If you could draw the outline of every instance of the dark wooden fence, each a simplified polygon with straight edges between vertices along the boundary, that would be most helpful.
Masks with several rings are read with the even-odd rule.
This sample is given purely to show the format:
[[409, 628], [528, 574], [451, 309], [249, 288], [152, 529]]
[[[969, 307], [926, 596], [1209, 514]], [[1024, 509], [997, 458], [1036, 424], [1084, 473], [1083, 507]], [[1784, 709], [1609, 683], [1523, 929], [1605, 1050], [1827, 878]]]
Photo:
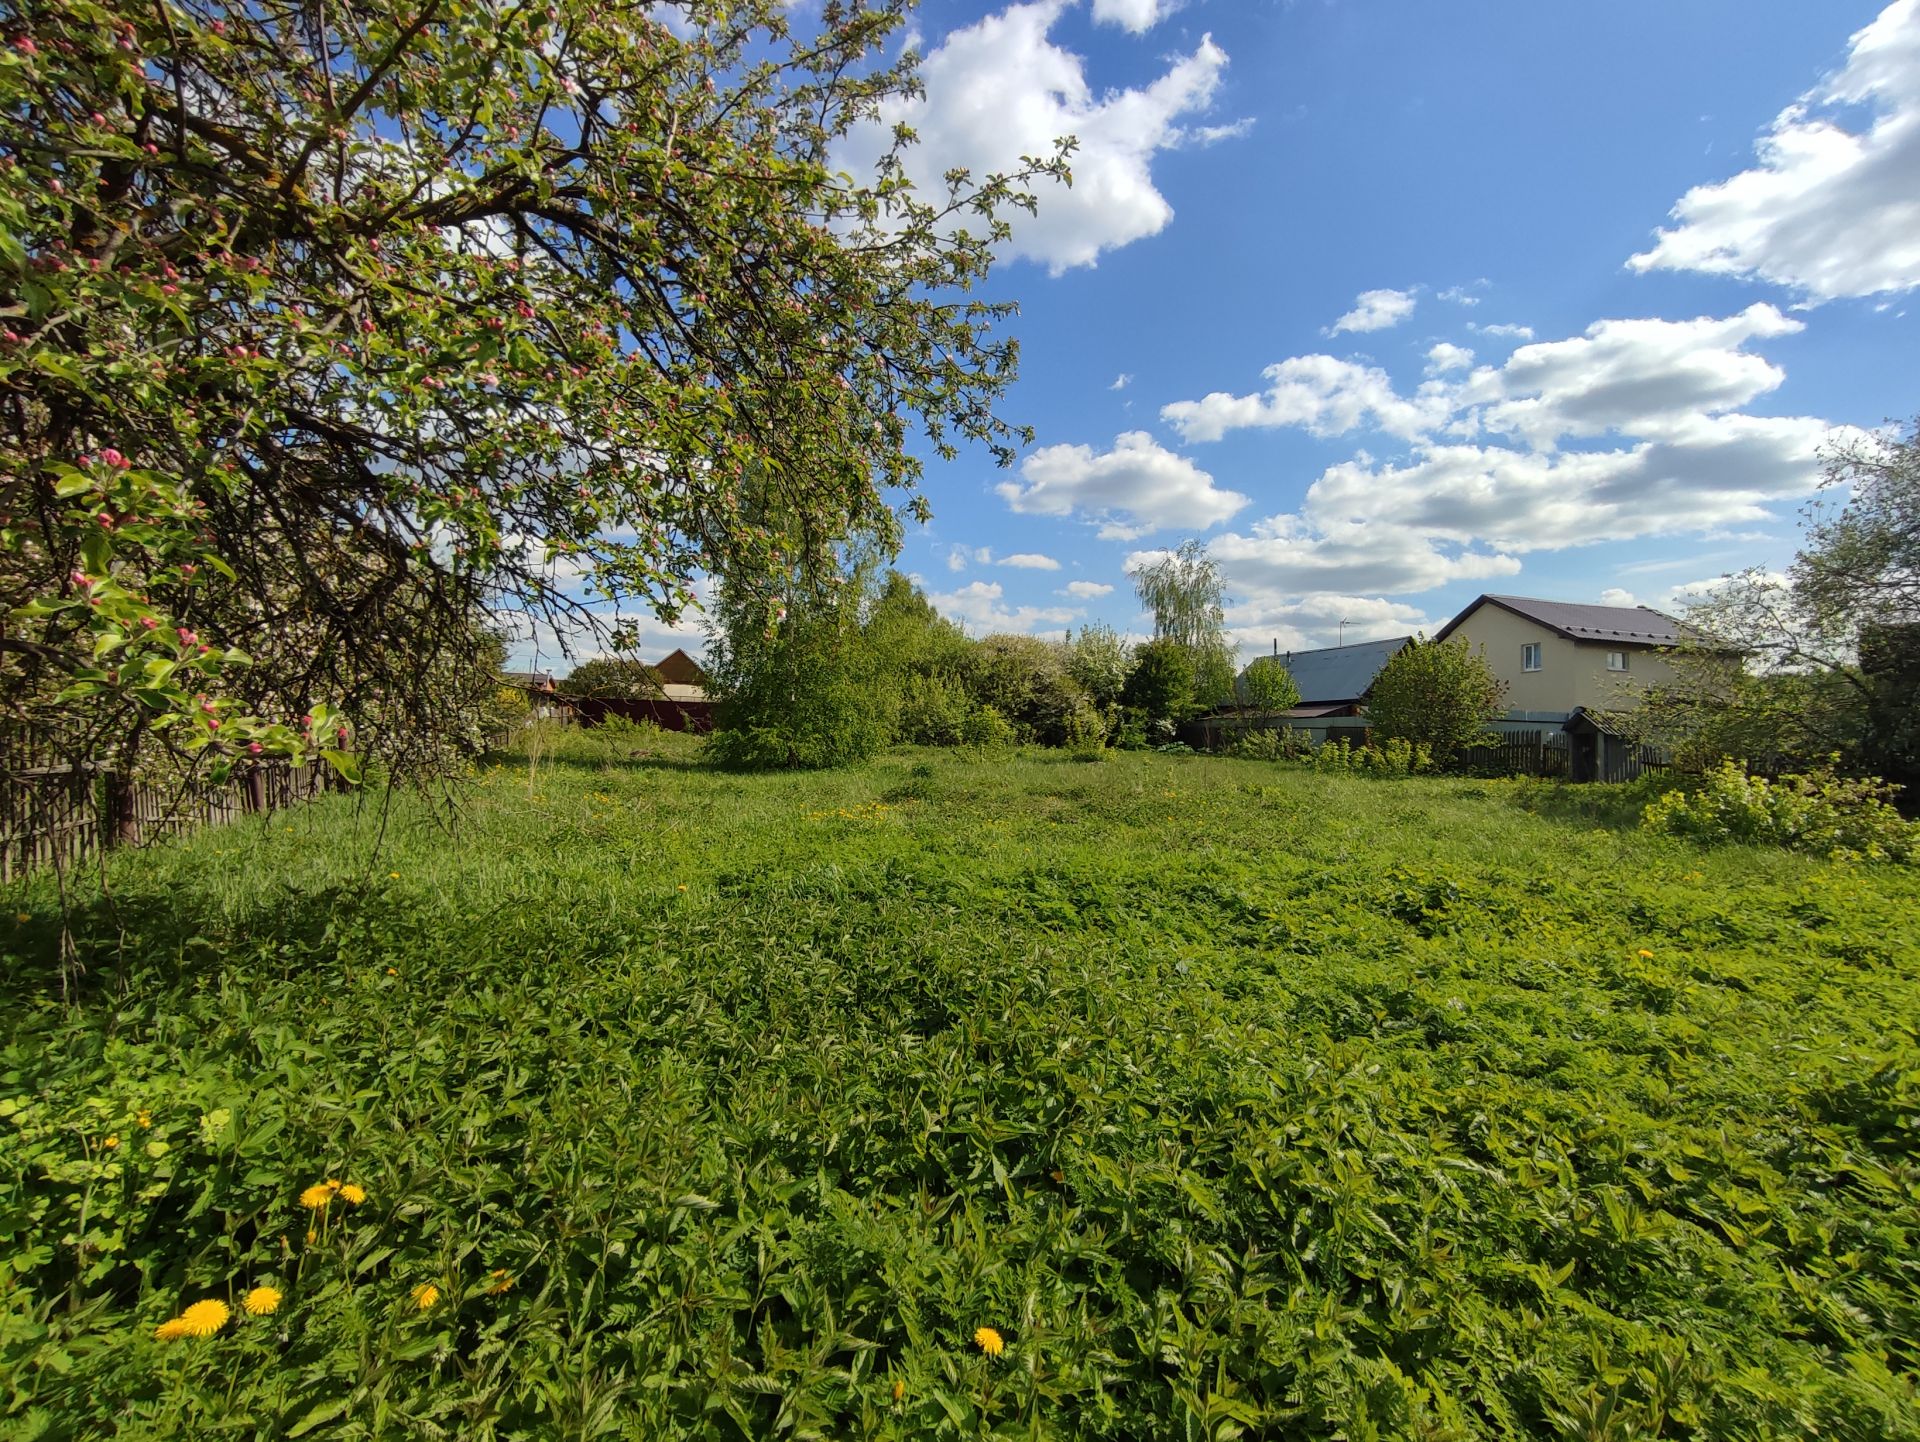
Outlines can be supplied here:
[[612, 716], [631, 721], [649, 721], [667, 730], [703, 733], [713, 730], [714, 702], [662, 698], [610, 698], [569, 696], [561, 694], [552, 699], [571, 710], [582, 725], [593, 726]]
[[1529, 776], [1566, 778], [1571, 774], [1570, 753], [1562, 738], [1550, 744], [1546, 730], [1502, 734], [1492, 744], [1466, 748], [1457, 754], [1449, 770], [1484, 777]]
[[295, 768], [285, 761], [252, 762], [220, 785], [194, 775], [163, 779], [128, 775], [110, 762], [78, 757], [57, 732], [33, 727], [0, 727], [0, 883], [46, 868], [69, 869], [109, 847], [144, 845], [206, 825], [293, 806], [329, 788], [329, 775], [323, 766]]

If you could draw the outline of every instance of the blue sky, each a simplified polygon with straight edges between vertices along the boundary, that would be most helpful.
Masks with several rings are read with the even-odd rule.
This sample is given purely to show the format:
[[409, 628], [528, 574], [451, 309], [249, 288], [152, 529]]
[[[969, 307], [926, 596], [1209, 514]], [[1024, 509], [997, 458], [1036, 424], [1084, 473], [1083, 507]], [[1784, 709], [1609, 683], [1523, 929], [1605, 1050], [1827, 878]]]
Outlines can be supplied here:
[[928, 467], [934, 523], [911, 534], [899, 563], [967, 629], [1054, 632], [1095, 619], [1143, 632], [1126, 569], [1141, 556], [1199, 535], [1223, 562], [1235, 637], [1249, 653], [1432, 629], [1481, 591], [1673, 606], [1681, 590], [1748, 564], [1785, 565], [1834, 427], [1873, 427], [1920, 410], [1920, 86], [1920, 0], [1698, 0], [1585, 7], [1497, 0], [1092, 1], [989, 7], [935, 1], [916, 18], [929, 95], [912, 113], [929, 175], [958, 163], [986, 172], [1066, 131], [1082, 137], [1072, 192], [1045, 192], [988, 289], [1021, 302], [1022, 377], [1003, 410], [1038, 436], [1011, 472], [976, 454]]

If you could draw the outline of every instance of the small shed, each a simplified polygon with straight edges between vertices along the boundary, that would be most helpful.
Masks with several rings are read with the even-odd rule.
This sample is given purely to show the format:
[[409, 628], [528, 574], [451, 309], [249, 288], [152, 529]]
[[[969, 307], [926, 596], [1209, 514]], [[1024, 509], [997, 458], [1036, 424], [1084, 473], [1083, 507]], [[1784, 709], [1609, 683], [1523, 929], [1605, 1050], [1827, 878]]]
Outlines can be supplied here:
[[1610, 727], [1605, 717], [1581, 706], [1570, 716], [1562, 727], [1569, 743], [1569, 779], [1573, 782], [1623, 782], [1635, 779], [1647, 769], [1664, 764], [1648, 747], [1633, 741]]

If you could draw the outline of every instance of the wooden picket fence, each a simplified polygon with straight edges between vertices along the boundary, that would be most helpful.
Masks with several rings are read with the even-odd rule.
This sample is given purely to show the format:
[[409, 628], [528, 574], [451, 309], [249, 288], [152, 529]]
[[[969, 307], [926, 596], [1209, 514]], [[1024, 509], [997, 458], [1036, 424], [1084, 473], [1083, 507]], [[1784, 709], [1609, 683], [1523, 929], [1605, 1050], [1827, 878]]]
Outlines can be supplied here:
[[159, 779], [128, 774], [111, 760], [75, 755], [77, 748], [56, 730], [28, 725], [0, 726], [0, 884], [49, 868], [66, 871], [112, 847], [145, 845], [204, 826], [292, 806], [329, 789], [323, 766], [296, 768], [281, 759], [249, 764], [226, 782], [216, 784], [196, 775]]
[[1566, 778], [1570, 773], [1570, 753], [1566, 744], [1551, 744], [1545, 729], [1501, 735], [1492, 744], [1465, 748], [1456, 754], [1450, 770], [1471, 775], [1492, 777], [1529, 776]]

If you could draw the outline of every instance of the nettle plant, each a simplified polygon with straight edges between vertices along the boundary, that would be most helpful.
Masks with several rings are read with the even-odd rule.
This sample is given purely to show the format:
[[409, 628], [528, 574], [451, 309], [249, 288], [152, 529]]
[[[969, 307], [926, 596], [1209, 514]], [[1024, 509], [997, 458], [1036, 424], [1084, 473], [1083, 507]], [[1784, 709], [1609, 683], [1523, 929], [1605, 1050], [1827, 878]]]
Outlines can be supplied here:
[[429, 0], [408, 6], [26, 0], [0, 19], [0, 414], [0, 706], [55, 705], [95, 726], [207, 748], [305, 756], [310, 731], [345, 756], [331, 706], [372, 733], [442, 726], [489, 617], [622, 641], [623, 615], [678, 616], [703, 571], [774, 597], [778, 578], [857, 528], [890, 536], [900, 524], [891, 492], [915, 483], [914, 428], [945, 455], [974, 440], [1006, 460], [1023, 437], [992, 410], [1013, 374], [1017, 348], [994, 330], [1011, 305], [965, 299], [1035, 177], [1064, 177], [1068, 146], [1007, 176], [950, 175], [937, 196], [917, 197], [903, 173], [904, 125], [864, 182], [837, 170], [834, 147], [916, 92], [915, 57], [875, 58], [906, 15], [903, 2], [792, 13], [777, 0], [660, 6]]

